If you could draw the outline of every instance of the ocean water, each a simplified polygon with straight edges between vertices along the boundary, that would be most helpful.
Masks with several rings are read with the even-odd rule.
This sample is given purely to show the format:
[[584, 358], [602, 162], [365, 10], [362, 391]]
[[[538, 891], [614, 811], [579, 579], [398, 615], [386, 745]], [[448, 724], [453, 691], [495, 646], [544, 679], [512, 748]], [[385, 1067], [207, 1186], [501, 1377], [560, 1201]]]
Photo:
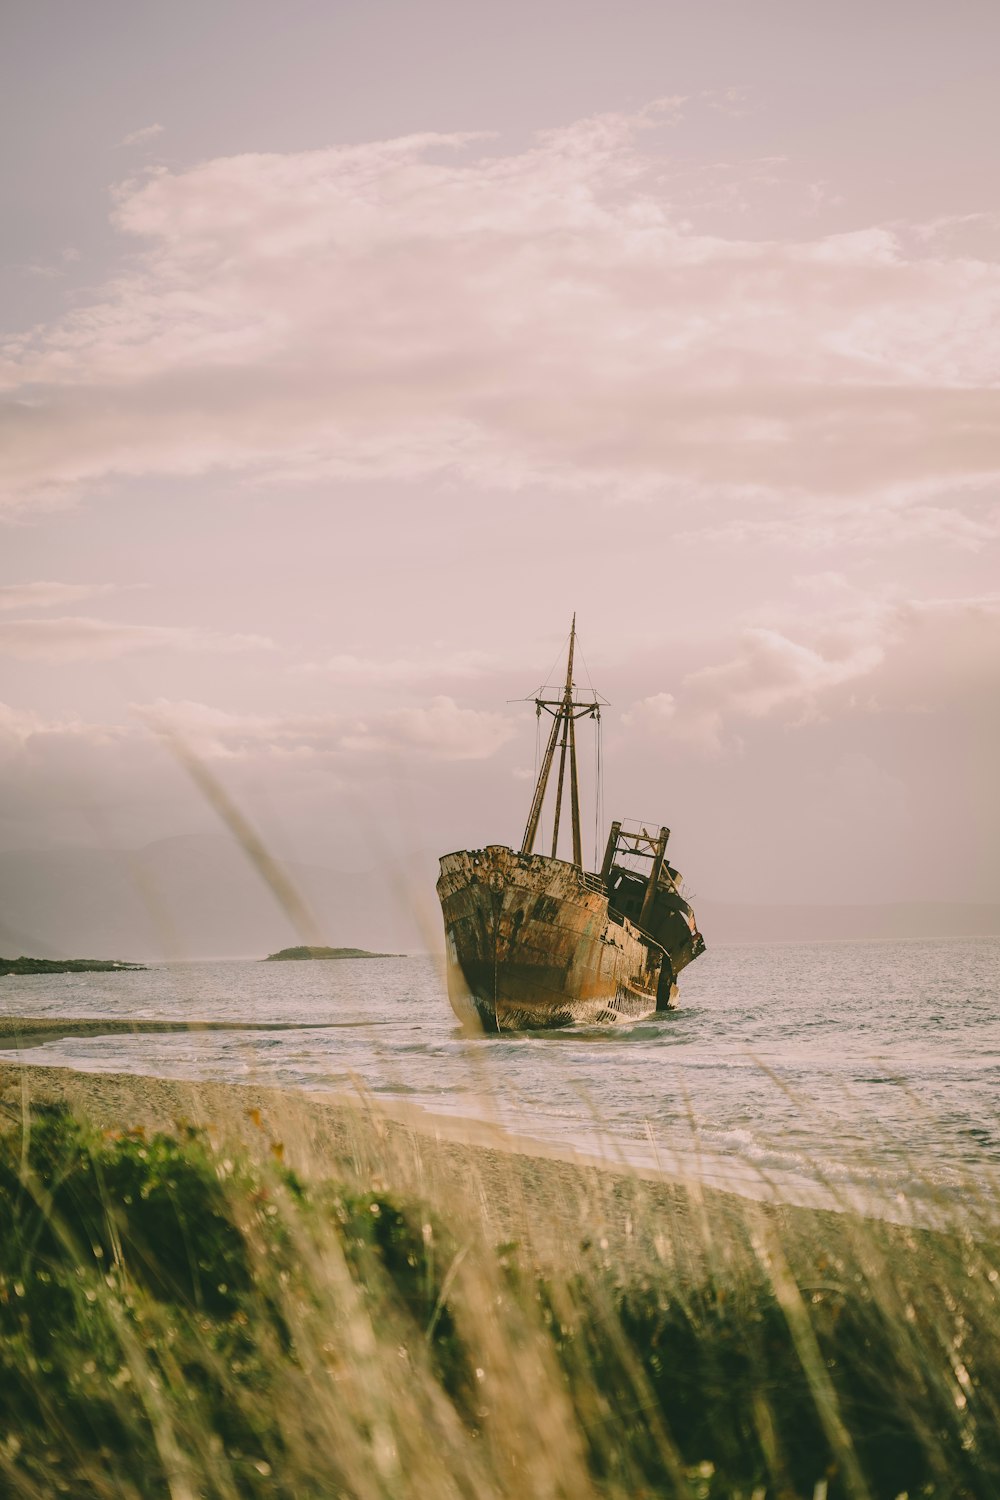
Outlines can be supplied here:
[[30, 1064], [241, 1082], [410, 1102], [436, 1114], [490, 1120], [520, 1135], [618, 1163], [692, 1172], [715, 1184], [807, 1202], [846, 1202], [889, 1209], [995, 1193], [1000, 1183], [1000, 938], [967, 940], [730, 946], [711, 949], [682, 975], [679, 1009], [630, 1026], [469, 1039], [461, 1034], [447, 1000], [439, 964], [426, 957], [273, 964], [245, 961], [161, 965], [140, 973], [0, 978], [0, 1012], [8, 1016], [314, 1023], [316, 1030], [148, 1034], [56, 1039], [20, 1054]]

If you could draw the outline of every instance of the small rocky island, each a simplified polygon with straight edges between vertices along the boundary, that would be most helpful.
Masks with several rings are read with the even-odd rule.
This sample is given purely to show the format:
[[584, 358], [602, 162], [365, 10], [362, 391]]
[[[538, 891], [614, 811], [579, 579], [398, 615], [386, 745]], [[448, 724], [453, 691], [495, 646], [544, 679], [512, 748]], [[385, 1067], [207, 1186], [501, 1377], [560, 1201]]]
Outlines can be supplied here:
[[0, 976], [13, 975], [41, 975], [63, 973], [94, 972], [126, 972], [145, 971], [145, 965], [112, 960], [82, 959], [49, 960], [22, 956], [11, 959], [0, 957]]
[[346, 947], [296, 946], [267, 955], [266, 961], [326, 960], [364, 958], [401, 957], [400, 954], [373, 952], [357, 948]]

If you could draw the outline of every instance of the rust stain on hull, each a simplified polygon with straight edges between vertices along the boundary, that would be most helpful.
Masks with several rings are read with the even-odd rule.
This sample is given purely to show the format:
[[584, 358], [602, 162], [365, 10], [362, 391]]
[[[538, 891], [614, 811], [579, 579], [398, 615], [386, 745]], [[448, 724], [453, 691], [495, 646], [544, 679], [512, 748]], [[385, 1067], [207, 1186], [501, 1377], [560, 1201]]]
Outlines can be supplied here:
[[672, 1003], [675, 969], [664, 949], [643, 936], [629, 920], [611, 915], [605, 884], [569, 862], [538, 855], [521, 855], [502, 845], [444, 855], [437, 885], [446, 933], [449, 997], [459, 1019], [489, 1031], [545, 1028], [639, 1018]]

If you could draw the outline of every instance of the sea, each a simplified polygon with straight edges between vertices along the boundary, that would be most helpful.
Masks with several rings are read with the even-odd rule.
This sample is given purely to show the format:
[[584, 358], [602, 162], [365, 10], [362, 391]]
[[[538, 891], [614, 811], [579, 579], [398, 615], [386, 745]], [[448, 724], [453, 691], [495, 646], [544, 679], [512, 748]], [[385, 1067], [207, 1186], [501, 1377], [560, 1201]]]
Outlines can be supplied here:
[[491, 1122], [518, 1137], [610, 1164], [694, 1175], [711, 1185], [786, 1201], [856, 1207], [901, 1218], [953, 1202], [1000, 1204], [1000, 938], [719, 946], [683, 972], [678, 1008], [635, 1024], [473, 1038], [462, 1034], [448, 1003], [440, 960], [422, 956], [294, 962], [225, 961], [154, 964], [147, 971], [0, 978], [0, 1013], [10, 1017], [96, 1018], [295, 1023], [295, 1030], [141, 1033], [57, 1038], [0, 1059], [77, 1069], [244, 1083], [414, 1105], [434, 1116]]

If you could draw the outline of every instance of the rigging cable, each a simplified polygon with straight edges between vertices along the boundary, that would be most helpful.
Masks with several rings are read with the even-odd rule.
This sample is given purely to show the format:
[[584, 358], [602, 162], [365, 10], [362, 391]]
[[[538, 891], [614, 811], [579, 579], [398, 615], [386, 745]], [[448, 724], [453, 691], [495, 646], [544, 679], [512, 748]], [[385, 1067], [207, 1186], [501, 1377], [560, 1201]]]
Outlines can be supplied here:
[[594, 787], [594, 852], [593, 869], [597, 871], [598, 843], [599, 809], [600, 747], [600, 721], [598, 718], [595, 733], [595, 764]]
[[603, 720], [598, 711], [596, 726], [596, 763], [595, 790], [594, 871], [598, 871], [600, 867], [601, 852], [600, 841], [603, 824], [603, 781], [602, 748]]
[[[556, 690], [552, 681], [557, 671], [559, 663], [568, 646], [570, 635], [568, 634], [564, 639], [563, 645], [551, 666], [548, 676], [530, 697], [537, 698], [546, 696], [547, 692]], [[541, 760], [540, 737], [541, 710], [536, 710], [536, 743], [533, 785], [537, 786]], [[545, 818], [545, 802], [539, 810], [539, 820], [536, 832], [536, 842], [538, 847], [544, 850], [547, 846]]]
[[533, 773], [533, 785], [537, 785], [539, 769], [540, 751], [540, 722], [541, 718], [540, 713], [536, 712], [536, 732]]
[[536, 710], [536, 731], [533, 774], [532, 779], [532, 787], [537, 787], [540, 765], [540, 752], [541, 716], [540, 711]]
[[595, 689], [578, 630], [577, 635], [577, 649], [597, 711], [594, 716], [596, 720], [594, 804], [595, 820], [594, 843], [594, 871], [600, 870], [599, 861], [603, 852], [601, 848], [601, 831], [604, 821], [602, 746], [603, 721], [600, 710], [600, 696]]
[[562, 685], [557, 675], [560, 661], [564, 659], [567, 651], [570, 637], [569, 633], [564, 639], [562, 646], [551, 666], [547, 677], [533, 696], [538, 697], [544, 697], [549, 689], [555, 690], [557, 686], [561, 693]]

